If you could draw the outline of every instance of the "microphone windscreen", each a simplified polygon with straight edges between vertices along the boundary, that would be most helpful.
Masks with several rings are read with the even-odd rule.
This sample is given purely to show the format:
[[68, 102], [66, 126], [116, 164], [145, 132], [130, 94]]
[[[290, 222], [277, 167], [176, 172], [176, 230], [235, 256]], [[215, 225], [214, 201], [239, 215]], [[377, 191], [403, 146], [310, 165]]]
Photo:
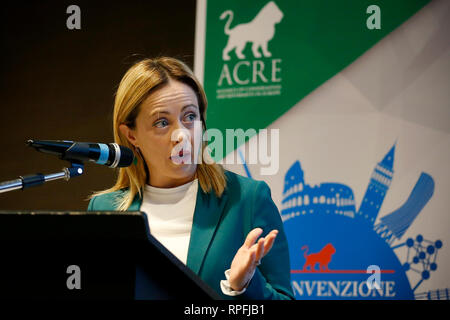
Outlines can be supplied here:
[[134, 159], [134, 154], [132, 150], [128, 148], [123, 146], [119, 146], [121, 155], [120, 158], [119, 162], [117, 166], [118, 167], [127, 167], [131, 165], [133, 163]]

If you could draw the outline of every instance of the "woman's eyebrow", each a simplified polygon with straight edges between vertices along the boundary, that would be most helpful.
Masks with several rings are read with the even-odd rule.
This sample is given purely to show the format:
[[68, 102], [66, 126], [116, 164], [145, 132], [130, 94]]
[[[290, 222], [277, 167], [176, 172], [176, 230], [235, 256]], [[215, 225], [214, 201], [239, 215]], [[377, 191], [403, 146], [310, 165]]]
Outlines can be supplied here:
[[[171, 114], [171, 112], [167, 110], [161, 110], [158, 108], [159, 109], [155, 109], [150, 115], [151, 118], [157, 114]], [[182, 112], [187, 108], [191, 107], [198, 108], [197, 106], [193, 104], [188, 104], [190, 105], [186, 105], [181, 109], [181, 113]]]

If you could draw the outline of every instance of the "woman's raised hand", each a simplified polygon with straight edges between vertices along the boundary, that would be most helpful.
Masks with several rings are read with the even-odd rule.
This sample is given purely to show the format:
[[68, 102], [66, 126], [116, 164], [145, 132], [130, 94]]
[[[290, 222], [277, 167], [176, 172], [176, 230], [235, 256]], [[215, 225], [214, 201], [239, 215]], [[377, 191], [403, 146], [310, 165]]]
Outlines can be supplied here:
[[265, 237], [260, 238], [256, 243], [256, 241], [261, 235], [263, 231], [261, 228], [254, 228], [248, 235], [242, 247], [237, 252], [231, 264], [229, 278], [229, 282], [232, 289], [236, 291], [241, 291], [248, 283], [253, 275], [255, 269], [260, 263], [260, 261], [271, 249], [279, 230], [273, 230]]

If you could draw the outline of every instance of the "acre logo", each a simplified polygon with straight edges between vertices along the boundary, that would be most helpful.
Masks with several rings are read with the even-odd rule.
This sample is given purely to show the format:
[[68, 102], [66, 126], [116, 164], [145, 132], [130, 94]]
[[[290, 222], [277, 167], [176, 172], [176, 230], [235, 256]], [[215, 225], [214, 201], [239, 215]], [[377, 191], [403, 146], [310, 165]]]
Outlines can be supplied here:
[[[276, 31], [276, 25], [280, 23], [284, 17], [283, 13], [274, 1], [269, 1], [248, 23], [241, 23], [231, 27], [234, 17], [234, 12], [231, 10], [224, 11], [220, 16], [220, 20], [225, 20], [224, 33], [227, 37], [227, 41], [221, 52], [222, 64], [221, 71], [217, 83], [217, 99], [247, 98], [252, 97], [281, 95], [282, 69], [282, 58], [274, 57], [269, 47], [271, 40], [275, 37]], [[249, 43], [251, 50], [246, 50], [247, 54], [244, 52]], [[238, 12], [239, 15], [243, 15], [243, 12]]]

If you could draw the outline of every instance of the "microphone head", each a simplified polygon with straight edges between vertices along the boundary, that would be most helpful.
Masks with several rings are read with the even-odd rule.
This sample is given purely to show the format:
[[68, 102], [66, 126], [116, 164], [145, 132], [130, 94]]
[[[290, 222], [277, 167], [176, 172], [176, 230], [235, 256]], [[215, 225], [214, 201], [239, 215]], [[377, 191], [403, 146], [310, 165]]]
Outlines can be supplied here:
[[35, 148], [38, 151], [59, 156], [62, 160], [83, 162], [90, 161], [100, 164], [106, 165], [112, 168], [119, 167], [128, 167], [134, 162], [134, 154], [132, 150], [126, 147], [113, 143], [108, 144], [85, 142], [77, 142], [65, 140], [34, 140], [30, 139], [26, 142], [28, 146]]
[[134, 159], [134, 154], [132, 150], [126, 147], [122, 146], [119, 145], [120, 151], [120, 159], [117, 165], [117, 167], [127, 167], [131, 165], [133, 163]]

